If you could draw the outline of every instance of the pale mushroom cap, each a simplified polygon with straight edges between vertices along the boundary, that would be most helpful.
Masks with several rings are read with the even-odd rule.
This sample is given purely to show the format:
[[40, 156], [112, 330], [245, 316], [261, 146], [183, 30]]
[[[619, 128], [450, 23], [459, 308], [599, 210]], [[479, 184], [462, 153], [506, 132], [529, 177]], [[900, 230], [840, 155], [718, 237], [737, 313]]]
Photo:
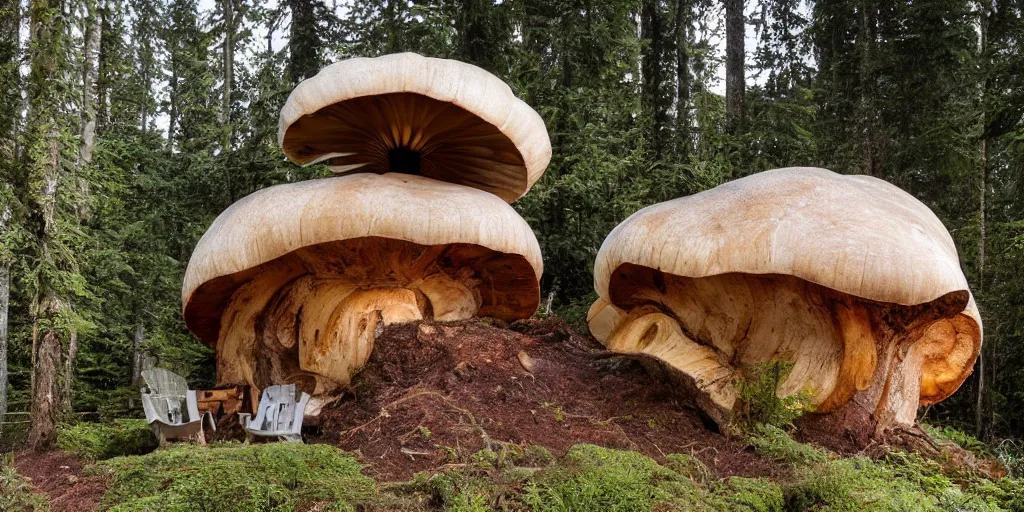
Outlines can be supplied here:
[[327, 161], [336, 172], [388, 172], [388, 151], [397, 147], [413, 147], [419, 151], [420, 173], [433, 178], [487, 190], [510, 202], [524, 195], [541, 176], [551, 159], [551, 147], [544, 121], [530, 106], [515, 97], [508, 85], [492, 74], [476, 66], [458, 61], [425, 57], [410, 52], [371, 58], [353, 58], [326, 67], [315, 76], [302, 82], [293, 90], [280, 114], [279, 143], [288, 157], [298, 164]]
[[869, 176], [844, 176], [819, 168], [783, 168], [748, 176], [704, 192], [643, 208], [616, 227], [602, 244], [595, 263], [595, 289], [601, 298], [617, 307], [612, 275], [626, 263], [688, 278], [701, 278], [732, 273], [793, 276], [874, 303], [914, 307], [940, 301], [956, 304], [963, 310], [949, 322], [937, 322], [926, 337], [935, 349], [921, 378], [921, 404], [939, 401], [955, 391], [970, 372], [981, 345], [982, 324], [950, 234], [927, 206], [892, 184]]
[[185, 321], [190, 330], [209, 343], [216, 339], [220, 314], [231, 292], [252, 277], [246, 272], [301, 249], [319, 244], [370, 237], [400, 240], [427, 246], [466, 244], [480, 246], [525, 262], [531, 285], [508, 293], [523, 296], [522, 306], [539, 302], [538, 282], [543, 270], [540, 248], [533, 231], [515, 210], [496, 196], [468, 187], [440, 182], [419, 176], [399, 174], [356, 174], [275, 186], [258, 191], [236, 202], [218, 217], [196, 245], [185, 273], [182, 296]]
[[616, 227], [602, 244], [595, 265], [595, 288], [601, 297], [610, 299], [608, 288], [612, 272], [626, 262], [685, 277], [702, 277], [731, 273], [791, 275], [851, 295], [878, 302], [905, 305], [925, 304], [954, 291], [969, 291], [952, 238], [933, 212], [910, 194], [882, 180], [867, 176], [844, 176], [819, 168], [787, 168], [763, 172], [727, 183], [707, 191], [643, 208]]

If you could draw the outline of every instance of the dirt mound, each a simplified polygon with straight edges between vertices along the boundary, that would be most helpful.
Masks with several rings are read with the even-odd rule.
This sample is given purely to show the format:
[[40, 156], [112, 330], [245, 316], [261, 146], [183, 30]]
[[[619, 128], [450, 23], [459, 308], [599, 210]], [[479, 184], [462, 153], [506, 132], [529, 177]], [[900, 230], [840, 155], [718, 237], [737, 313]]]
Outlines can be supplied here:
[[390, 481], [406, 479], [416, 472], [448, 464], [469, 462], [473, 454], [486, 448], [498, 453], [507, 448], [540, 445], [560, 456], [577, 442], [639, 451], [660, 461], [669, 453], [693, 454], [720, 476], [776, 476], [785, 469], [754, 454], [741, 439], [731, 439], [715, 432], [667, 380], [650, 375], [638, 361], [612, 356], [591, 339], [574, 333], [564, 321], [553, 320], [516, 322], [509, 330], [481, 320], [456, 323], [419, 323], [389, 326], [379, 335], [370, 362], [354, 381], [354, 392], [328, 407], [321, 415], [319, 433], [307, 441], [331, 443], [359, 454], [373, 476]]
[[90, 512], [96, 510], [108, 486], [107, 478], [103, 476], [82, 476], [82, 470], [84, 465], [82, 461], [70, 454], [61, 452], [38, 453], [24, 452], [15, 456], [15, 467], [20, 474], [28, 479], [38, 492], [46, 495], [50, 510], [66, 512]]

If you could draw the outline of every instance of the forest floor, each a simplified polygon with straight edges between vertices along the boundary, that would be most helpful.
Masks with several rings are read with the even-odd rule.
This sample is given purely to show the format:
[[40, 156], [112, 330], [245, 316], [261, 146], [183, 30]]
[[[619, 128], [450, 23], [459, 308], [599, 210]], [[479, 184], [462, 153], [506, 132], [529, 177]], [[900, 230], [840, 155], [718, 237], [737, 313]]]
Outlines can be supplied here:
[[[812, 444], [797, 443], [779, 429], [756, 438], [723, 435], [680, 394], [670, 375], [655, 362], [615, 357], [591, 338], [577, 333], [565, 322], [554, 318], [503, 324], [485, 320], [450, 323], [418, 323], [389, 326], [380, 335], [369, 363], [353, 382], [353, 390], [326, 408], [305, 433], [306, 448], [230, 444], [204, 451], [186, 445], [141, 457], [122, 457], [91, 465], [65, 452], [17, 455], [13, 465], [49, 503], [50, 510], [89, 511], [149, 494], [155, 501], [145, 501], [125, 510], [142, 510], [196, 492], [203, 497], [225, 484], [208, 481], [196, 467], [220, 467], [213, 481], [233, 472], [258, 472], [250, 467], [268, 463], [272, 480], [279, 461], [302, 460], [304, 466], [339, 479], [333, 487], [389, 489], [387, 500], [356, 495], [334, 496], [373, 510], [490, 510], [509, 499], [522, 506], [533, 492], [537, 503], [582, 499], [574, 494], [591, 483], [579, 481], [570, 485], [572, 497], [559, 497], [561, 478], [595, 478], [604, 484], [649, 473], [655, 486], [638, 494], [656, 498], [664, 480], [682, 479], [693, 493], [682, 509], [701, 504], [702, 509], [749, 510], [781, 510], [784, 493], [788, 510], [799, 510], [807, 487], [815, 485], [819, 476], [847, 471], [845, 458], [861, 455], [844, 436], [812, 420], [800, 422], [792, 437]], [[874, 466], [866, 457], [859, 467], [879, 478], [860, 485], [871, 490], [903, 477], [914, 490], [922, 485], [913, 478], [888, 473], [889, 466]], [[463, 507], [437, 486], [441, 480], [483, 496], [483, 508]], [[310, 489], [332, 486], [289, 468], [284, 489], [301, 489], [308, 477]], [[631, 468], [622, 474], [593, 476], [592, 461], [608, 459]], [[232, 483], [247, 492], [265, 485], [272, 496], [275, 483], [262, 480]], [[922, 474], [945, 474], [919, 460], [899, 460], [896, 465], [926, 468]], [[737, 506], [764, 496], [776, 496], [779, 506]], [[242, 438], [238, 427], [218, 430], [218, 441]], [[667, 495], [679, 499], [678, 481]], [[184, 474], [195, 481], [179, 489]], [[480, 471], [493, 483], [481, 487]], [[274, 450], [273, 464], [265, 452], [251, 450]], [[332, 449], [331, 453], [294, 451]], [[836, 486], [825, 483], [822, 493]], [[505, 485], [499, 492], [488, 486]]]
[[448, 463], [465, 462], [464, 458], [486, 448], [499, 453], [503, 447], [543, 446], [559, 457], [579, 442], [639, 452], [660, 461], [669, 453], [693, 454], [720, 476], [784, 476], [786, 469], [756, 455], [742, 439], [724, 437], [699, 415], [667, 379], [650, 373], [637, 361], [612, 356], [590, 337], [580, 336], [559, 319], [520, 321], [506, 328], [479, 321], [445, 324], [413, 324], [390, 326], [381, 334], [369, 363], [356, 380], [354, 393], [325, 410], [314, 442], [326, 442], [357, 454], [371, 475], [387, 481], [407, 479], [414, 473]]

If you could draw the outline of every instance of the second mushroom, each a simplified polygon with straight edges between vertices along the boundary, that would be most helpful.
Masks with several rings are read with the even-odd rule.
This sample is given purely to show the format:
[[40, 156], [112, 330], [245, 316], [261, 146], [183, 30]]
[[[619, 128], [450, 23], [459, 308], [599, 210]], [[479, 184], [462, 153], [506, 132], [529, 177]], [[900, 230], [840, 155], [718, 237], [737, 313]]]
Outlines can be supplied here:
[[981, 321], [950, 236], [937, 217], [913, 196], [882, 180], [864, 176], [842, 176], [823, 169], [791, 168], [758, 173], [698, 194], [642, 209], [614, 229], [602, 245], [595, 266], [595, 286], [599, 296], [587, 316], [592, 333], [612, 351], [656, 357], [680, 374], [703, 410], [724, 428], [730, 425], [738, 400], [737, 383], [744, 367], [775, 360], [793, 362], [792, 371], [778, 389], [778, 395], [808, 392], [818, 414], [849, 408], [867, 418], [875, 431], [913, 423], [919, 406], [938, 402], [953, 393], [970, 373], [981, 346]]

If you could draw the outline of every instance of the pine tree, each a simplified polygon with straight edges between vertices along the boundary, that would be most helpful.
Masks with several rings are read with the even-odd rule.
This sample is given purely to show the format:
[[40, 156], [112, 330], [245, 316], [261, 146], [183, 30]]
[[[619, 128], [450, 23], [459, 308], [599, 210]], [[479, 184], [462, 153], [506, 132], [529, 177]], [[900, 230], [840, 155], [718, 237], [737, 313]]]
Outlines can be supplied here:
[[66, 143], [71, 137], [66, 128], [71, 125], [61, 107], [69, 102], [65, 94], [70, 88], [61, 86], [61, 82], [68, 80], [67, 36], [62, 3], [57, 0], [33, 0], [29, 5], [30, 26], [29, 59], [31, 68], [27, 84], [29, 108], [24, 134], [25, 190], [30, 223], [36, 245], [35, 250], [33, 328], [33, 390], [31, 424], [28, 443], [33, 450], [50, 450], [56, 441], [56, 422], [60, 399], [58, 384], [62, 351], [62, 338], [66, 339], [73, 321], [70, 306], [71, 292], [77, 281], [74, 272], [74, 256], [68, 249], [66, 233], [75, 224], [74, 216], [67, 211], [70, 179]]
[[5, 0], [0, 3], [0, 423], [4, 423], [8, 407], [8, 350], [9, 302], [11, 287], [11, 270], [14, 257], [14, 248], [17, 232], [15, 213], [16, 199], [14, 185], [17, 158], [16, 141], [18, 127], [21, 84], [19, 71], [20, 49], [21, 7], [19, 0]]

